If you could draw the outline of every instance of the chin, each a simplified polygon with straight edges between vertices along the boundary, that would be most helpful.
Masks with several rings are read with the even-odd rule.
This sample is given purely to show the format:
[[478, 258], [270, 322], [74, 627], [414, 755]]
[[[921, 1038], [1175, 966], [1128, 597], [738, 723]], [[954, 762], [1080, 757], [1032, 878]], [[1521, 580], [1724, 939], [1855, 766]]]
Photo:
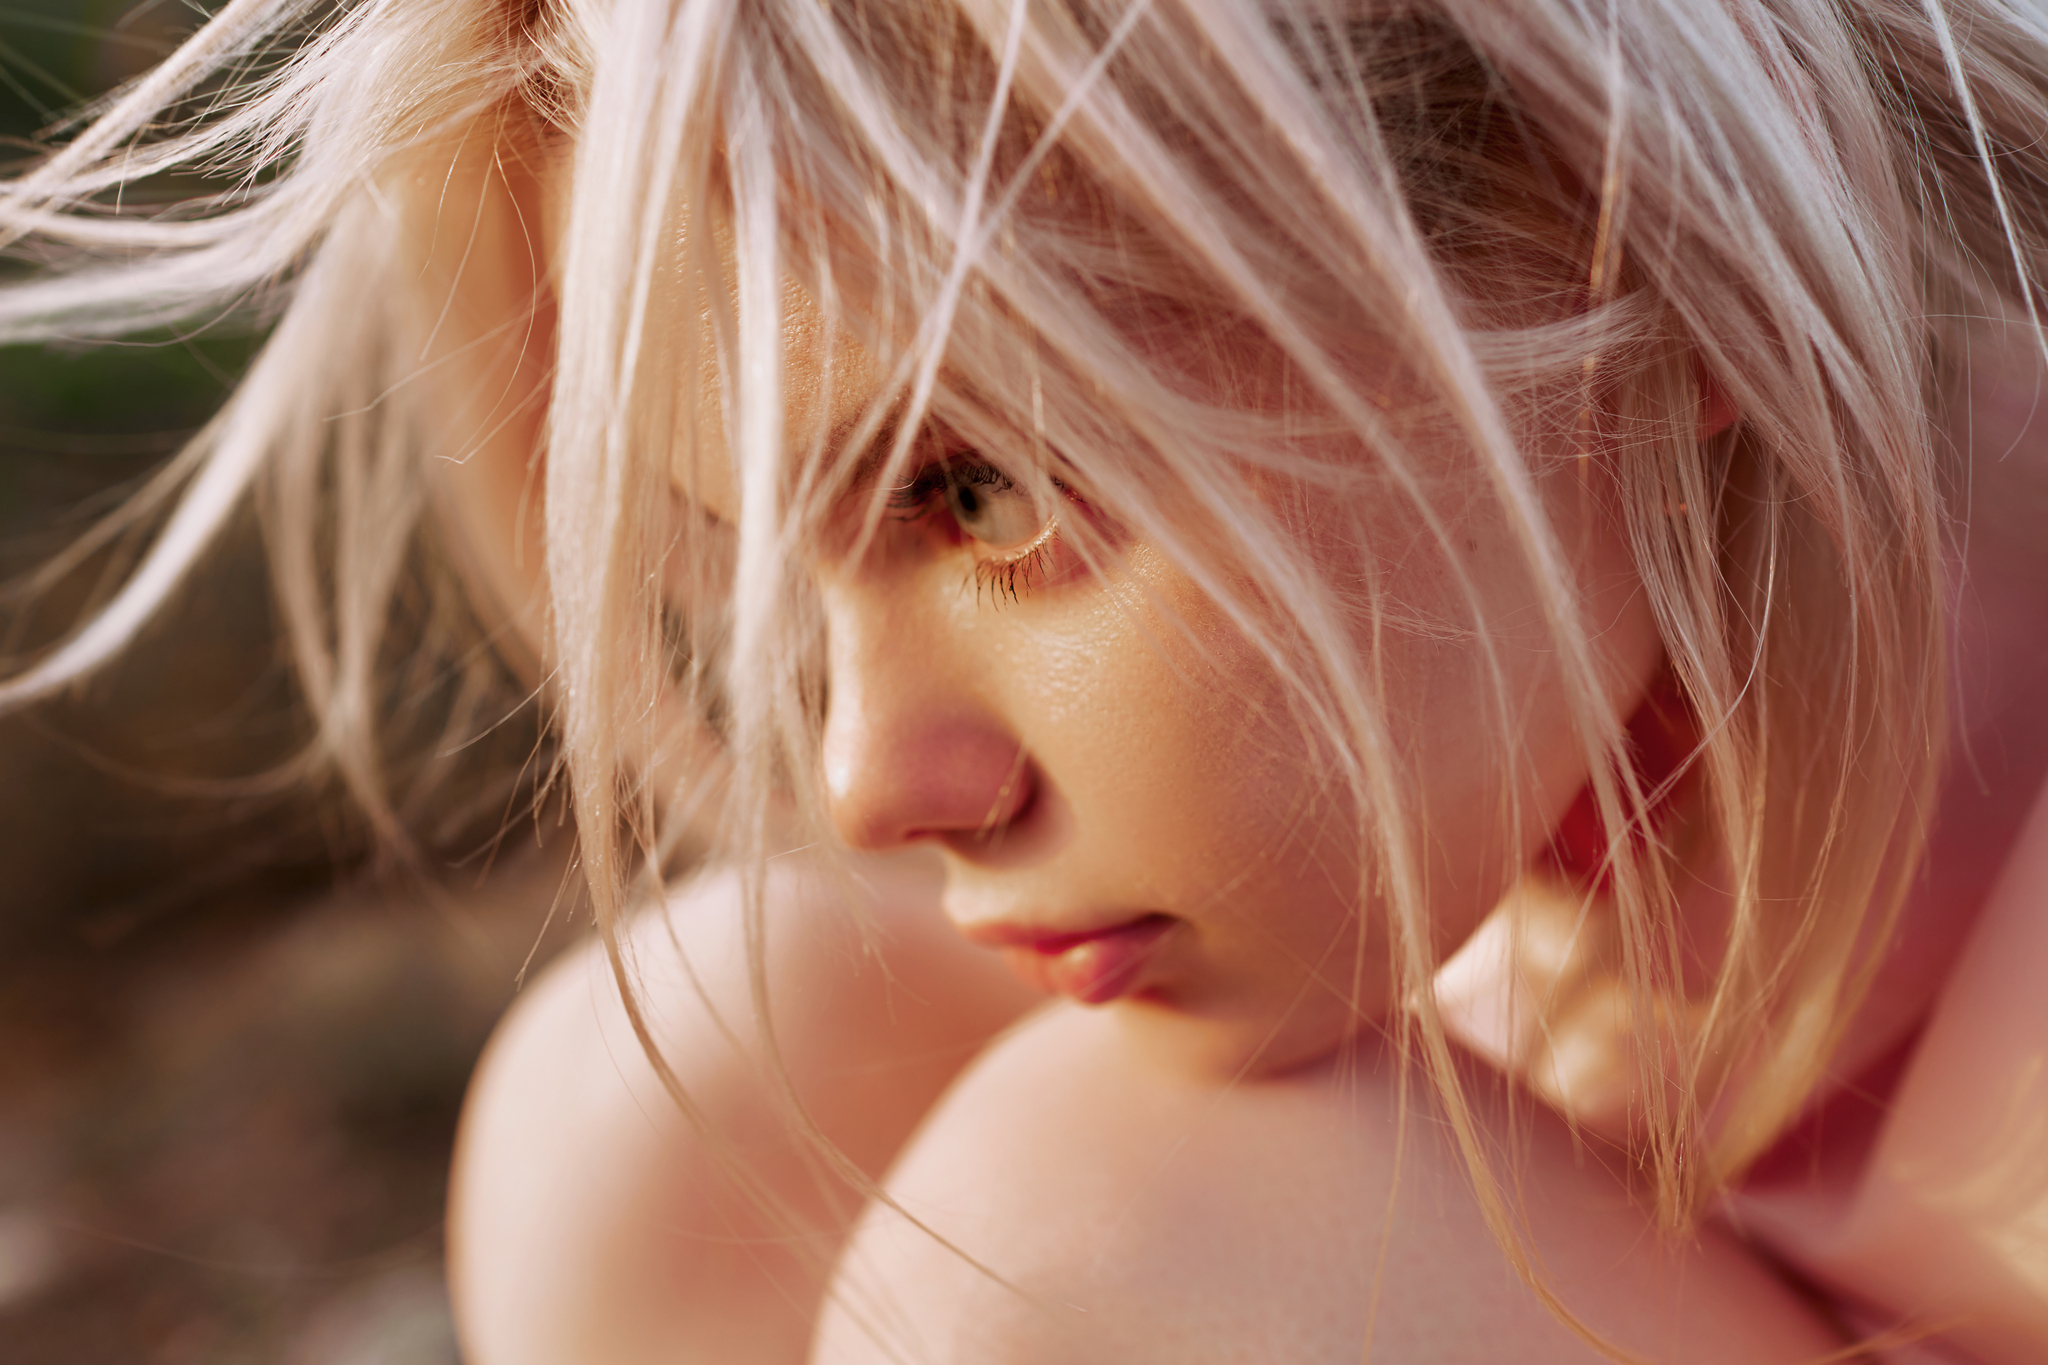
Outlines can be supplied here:
[[1329, 1064], [1347, 1050], [1372, 1023], [1371, 1017], [1335, 998], [1316, 1008], [1306, 1005], [1259, 1014], [1198, 1011], [1160, 1000], [1140, 997], [1119, 1002], [1110, 1009], [1133, 1047], [1149, 1063], [1199, 1083], [1218, 1083], [1289, 1076]]

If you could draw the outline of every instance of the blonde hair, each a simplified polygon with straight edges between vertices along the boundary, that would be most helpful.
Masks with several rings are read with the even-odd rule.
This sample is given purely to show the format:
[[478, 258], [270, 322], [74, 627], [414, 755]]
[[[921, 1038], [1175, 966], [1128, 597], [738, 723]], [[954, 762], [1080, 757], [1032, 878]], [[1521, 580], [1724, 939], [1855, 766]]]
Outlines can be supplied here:
[[[899, 470], [922, 424], [937, 419], [1014, 468], [1064, 476], [1189, 571], [1292, 690], [1295, 723], [1361, 814], [1362, 904], [1385, 906], [1402, 1036], [1436, 1085], [1498, 1236], [1528, 1274], [1502, 1188], [1480, 1147], [1427, 984], [1435, 968], [1409, 771], [1356, 623], [1398, 628], [1366, 553], [1355, 582], [1333, 583], [1251, 489], [1273, 475], [1347, 499], [1404, 496], [1433, 537], [1445, 537], [1387, 391], [1460, 437], [1537, 590], [1605, 828], [1619, 973], [1635, 1035], [1640, 1164], [1661, 1220], [1681, 1228], [1784, 1127], [1814, 1088], [1915, 870], [1944, 740], [1944, 458], [1936, 427], [1964, 317], [2032, 316], [2048, 229], [2048, 15], [2006, 0], [1345, 0], [982, 3], [978, 0], [519, 0], [234, 0], [159, 69], [105, 103], [63, 145], [0, 189], [0, 231], [51, 267], [0, 291], [0, 340], [109, 336], [240, 306], [274, 310], [277, 329], [225, 410], [163, 477], [176, 509], [127, 586], [70, 640], [0, 688], [15, 706], [81, 678], [120, 651], [252, 488], [269, 500], [293, 652], [329, 758], [376, 809], [370, 679], [383, 597], [425, 505], [421, 401], [394, 222], [444, 191], [417, 178], [422, 150], [474, 138], [511, 156], [569, 140], [575, 173], [553, 293], [557, 359], [545, 398], [546, 672], [585, 869], [606, 934], [684, 827], [721, 808], [728, 850], [756, 862], [820, 814], [813, 773], [824, 686], [803, 551], [840, 486], [841, 450], [875, 447]], [[1580, 429], [1619, 489], [1628, 538], [1679, 690], [1698, 719], [1697, 802], [1735, 908], [1706, 982], [1690, 981], [1678, 862], [1641, 837], [1654, 802], [1603, 689], [1564, 547], [1536, 497], [1530, 414]], [[780, 417], [786, 275], [874, 357], [887, 382], [854, 431], [792, 449]], [[731, 459], [741, 506], [730, 537], [675, 511], [671, 470]], [[122, 206], [122, 189], [194, 166], [240, 177], [233, 192], [143, 212]], [[1278, 405], [1212, 383], [1240, 347], [1280, 359], [1290, 397]], [[1701, 438], [1702, 379], [1742, 414], [1732, 432]], [[1500, 762], [1519, 764], [1512, 699], [1495, 688]], [[1463, 583], [1479, 667], [1495, 667], [1479, 595]], [[717, 410], [729, 449], [697, 450], [699, 408]], [[1203, 340], [1209, 363], [1156, 341], [1169, 330]], [[1302, 423], [1354, 439], [1304, 446]], [[305, 549], [331, 514], [331, 557]]]

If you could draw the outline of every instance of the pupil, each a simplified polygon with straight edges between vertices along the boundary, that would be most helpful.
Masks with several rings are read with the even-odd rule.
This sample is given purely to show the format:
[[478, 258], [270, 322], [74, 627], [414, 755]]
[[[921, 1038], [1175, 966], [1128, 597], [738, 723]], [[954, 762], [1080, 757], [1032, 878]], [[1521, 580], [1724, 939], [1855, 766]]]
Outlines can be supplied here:
[[957, 506], [964, 518], [971, 519], [978, 514], [980, 499], [971, 487], [959, 487], [956, 493]]

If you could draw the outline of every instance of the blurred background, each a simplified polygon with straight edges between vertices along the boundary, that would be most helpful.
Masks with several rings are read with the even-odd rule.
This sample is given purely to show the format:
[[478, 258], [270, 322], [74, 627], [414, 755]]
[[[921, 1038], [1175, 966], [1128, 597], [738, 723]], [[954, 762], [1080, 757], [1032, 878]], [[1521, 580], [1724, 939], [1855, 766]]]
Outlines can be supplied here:
[[[537, 965], [569, 938], [574, 906], [556, 906], [566, 842], [551, 819], [503, 818], [529, 809], [539, 724], [525, 712], [469, 751], [448, 795], [463, 817], [437, 827], [431, 881], [375, 875], [360, 824], [330, 790], [297, 786], [264, 795], [259, 780], [307, 739], [277, 632], [254, 520], [243, 525], [122, 664], [73, 695], [0, 722], [0, 1360], [9, 1365], [227, 1365], [451, 1365], [457, 1358], [441, 1276], [444, 1179], [461, 1095], [473, 1061], [525, 964]], [[261, 338], [226, 332], [73, 352], [0, 348], [0, 611], [0, 655], [16, 663], [56, 638], [101, 595], [134, 543], [91, 559], [41, 592], [24, 592], [24, 578], [158, 467], [219, 403]], [[60, 115], [142, 71], [205, 18], [195, 5], [166, 0], [9, 0], [0, 15], [0, 161], [18, 165]], [[433, 697], [404, 703], [432, 721]]]

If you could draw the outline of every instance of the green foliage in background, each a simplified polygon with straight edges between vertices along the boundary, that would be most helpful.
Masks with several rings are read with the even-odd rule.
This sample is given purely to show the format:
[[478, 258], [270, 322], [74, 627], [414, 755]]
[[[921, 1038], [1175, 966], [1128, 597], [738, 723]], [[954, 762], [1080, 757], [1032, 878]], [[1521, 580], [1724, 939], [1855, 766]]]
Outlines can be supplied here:
[[[47, 547], [44, 542], [72, 521], [63, 511], [85, 503], [82, 511], [141, 476], [211, 415], [249, 359], [255, 340], [245, 334], [180, 337], [165, 334], [70, 351], [28, 347], [0, 348], [0, 538], [10, 543], [9, 567]], [[203, 21], [204, 11], [178, 0], [15, 0], [0, 6], [0, 150], [0, 164], [20, 164], [41, 154], [48, 134], [87, 102], [137, 76]]]
[[146, 337], [84, 349], [0, 347], [0, 539], [11, 543], [10, 563], [48, 551], [48, 542], [154, 467], [211, 416], [249, 360], [257, 341], [253, 336], [220, 332], [194, 338]]
[[20, 147], [91, 99], [139, 74], [203, 21], [205, 12], [180, 0], [13, 0], [0, 8], [0, 136]]
[[[0, 949], [58, 940], [184, 906], [278, 861], [317, 861], [317, 849], [284, 853], [272, 815], [220, 797], [177, 796], [181, 778], [259, 773], [297, 743], [287, 676], [279, 665], [261, 548], [246, 526], [216, 552], [197, 585], [142, 639], [133, 655], [74, 695], [0, 722], [0, 864], [10, 869], [0, 901]], [[0, 348], [0, 581], [0, 649], [9, 668], [57, 637], [107, 589], [141, 542], [134, 537], [44, 592], [23, 595], [21, 579], [151, 474], [214, 414], [261, 340], [240, 322], [193, 335], [160, 333], [89, 346]], [[0, 170], [16, 169], [41, 156], [77, 109], [144, 71], [205, 19], [202, 10], [174, 0], [16, 0], [0, 5]]]

